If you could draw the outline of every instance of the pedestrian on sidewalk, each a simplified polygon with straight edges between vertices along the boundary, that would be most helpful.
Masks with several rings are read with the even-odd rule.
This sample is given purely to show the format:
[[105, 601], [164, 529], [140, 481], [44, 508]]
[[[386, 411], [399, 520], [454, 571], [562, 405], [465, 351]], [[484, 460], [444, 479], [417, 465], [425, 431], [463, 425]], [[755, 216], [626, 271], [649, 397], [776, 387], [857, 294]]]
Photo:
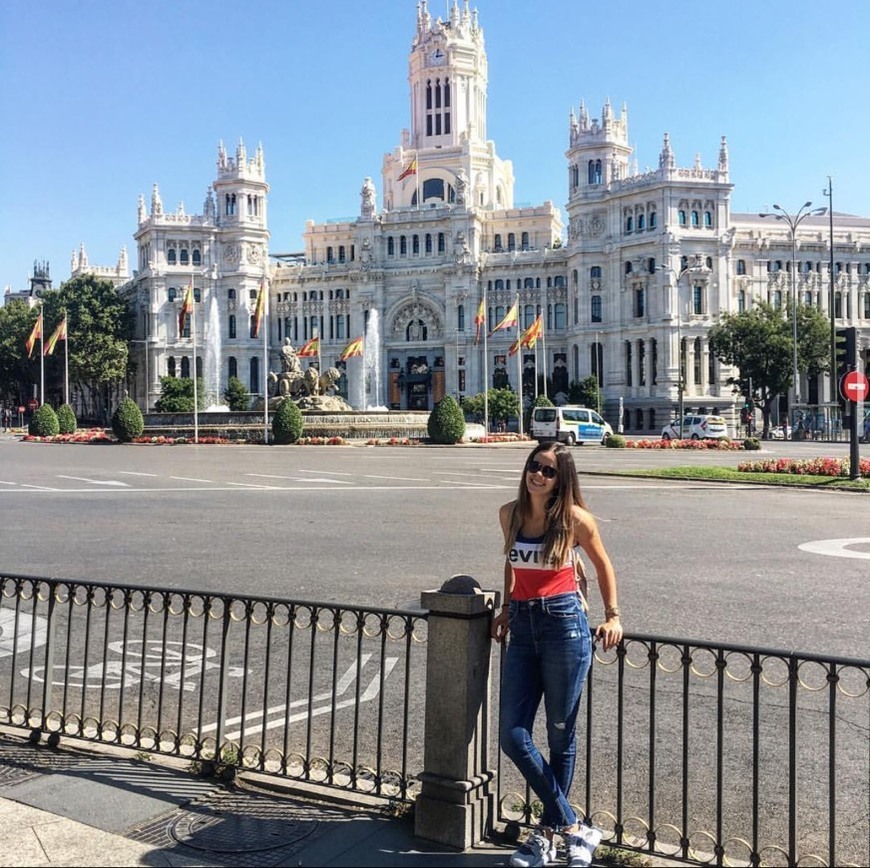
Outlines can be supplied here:
[[[568, 801], [576, 761], [576, 725], [582, 691], [592, 660], [593, 640], [576, 583], [574, 546], [580, 547], [595, 570], [605, 610], [605, 621], [595, 628], [595, 637], [606, 651], [622, 642], [615, 572], [594, 520], [583, 500], [572, 455], [565, 445], [541, 443], [530, 453], [523, 468], [517, 498], [499, 508], [499, 518], [504, 538], [504, 598], [501, 610], [492, 621], [492, 637], [502, 643], [510, 636], [505, 655], [500, 702], [500, 745], [544, 805], [540, 825], [512, 856], [509, 864], [518, 868], [546, 865], [557, 857], [554, 835], [558, 832], [566, 841], [569, 867], [588, 866], [602, 832], [579, 819]], [[548, 758], [544, 757], [532, 739], [535, 720], [542, 698], [545, 704]]]

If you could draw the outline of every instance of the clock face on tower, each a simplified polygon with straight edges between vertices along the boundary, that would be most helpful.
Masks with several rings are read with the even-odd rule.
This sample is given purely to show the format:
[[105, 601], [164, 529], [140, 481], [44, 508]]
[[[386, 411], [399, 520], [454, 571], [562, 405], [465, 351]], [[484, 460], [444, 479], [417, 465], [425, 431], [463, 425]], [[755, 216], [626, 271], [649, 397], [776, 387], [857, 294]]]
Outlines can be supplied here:
[[442, 65], [445, 61], [445, 55], [442, 49], [439, 48], [430, 53], [430, 63], [433, 65]]

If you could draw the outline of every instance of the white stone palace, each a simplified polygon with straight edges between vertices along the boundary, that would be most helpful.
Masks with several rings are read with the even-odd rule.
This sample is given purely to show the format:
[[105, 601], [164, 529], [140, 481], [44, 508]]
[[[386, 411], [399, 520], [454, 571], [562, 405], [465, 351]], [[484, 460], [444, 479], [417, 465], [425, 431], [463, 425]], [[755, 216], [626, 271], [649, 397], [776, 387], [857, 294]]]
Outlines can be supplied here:
[[[193, 279], [197, 301], [197, 369], [202, 371], [209, 297], [216, 298], [220, 324], [222, 381], [235, 374], [255, 393], [263, 392], [263, 342], [250, 334], [260, 279], [268, 278], [270, 313], [268, 320], [269, 369], [280, 370], [280, 348], [288, 337], [296, 347], [319, 334], [323, 366], [347, 367], [342, 391], [353, 400], [362, 360], [337, 361], [349, 341], [362, 335], [375, 310], [380, 333], [380, 403], [395, 409], [429, 409], [444, 395], [474, 395], [491, 386], [518, 385], [518, 364], [508, 353], [517, 331], [499, 331], [477, 342], [475, 318], [484, 301], [487, 329], [493, 329], [517, 298], [522, 329], [542, 312], [544, 333], [535, 350], [524, 350], [520, 361], [528, 399], [534, 396], [534, 372], [545, 374], [564, 399], [570, 383], [596, 373], [603, 387], [605, 416], [629, 432], [658, 433], [678, 407], [680, 355], [685, 376], [685, 408], [722, 413], [734, 424], [737, 398], [726, 379], [737, 374], [709, 353], [707, 334], [722, 312], [746, 310], [756, 299], [786, 306], [794, 277], [798, 298], [829, 315], [832, 288], [837, 326], [858, 325], [863, 348], [870, 337], [870, 219], [839, 214], [811, 215], [799, 223], [793, 240], [787, 220], [732, 212], [728, 146], [722, 136], [716, 166], [679, 165], [665, 132], [656, 170], [639, 174], [629, 141], [627, 108], [615, 112], [608, 101], [594, 118], [582, 102], [567, 120], [566, 189], [567, 226], [552, 200], [530, 207], [515, 206], [513, 167], [487, 138], [487, 58], [477, 12], [453, 2], [448, 20], [434, 19], [420, 0], [409, 60], [411, 124], [382, 162], [378, 189], [370, 176], [360, 180], [357, 218], [306, 224], [303, 252], [269, 254], [265, 160], [262, 147], [251, 160], [241, 143], [232, 159], [220, 145], [216, 173], [200, 216], [165, 212], [155, 184], [149, 211], [140, 197], [136, 275], [123, 289], [136, 308], [138, 370], [150, 372], [134, 386], [139, 405], [151, 407], [159, 394], [159, 376], [191, 374], [193, 339], [177, 331], [182, 289]], [[830, 378], [801, 375], [799, 395], [805, 404], [831, 401]], [[540, 160], [556, 159], [565, 142], [542, 143]]]

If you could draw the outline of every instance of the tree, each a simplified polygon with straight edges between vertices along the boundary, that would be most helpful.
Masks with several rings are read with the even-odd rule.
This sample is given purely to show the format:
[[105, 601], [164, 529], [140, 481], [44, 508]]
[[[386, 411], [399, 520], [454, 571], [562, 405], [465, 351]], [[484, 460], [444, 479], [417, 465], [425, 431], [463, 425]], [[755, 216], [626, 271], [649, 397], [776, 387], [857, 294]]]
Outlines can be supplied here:
[[465, 416], [468, 421], [480, 423], [484, 420], [485, 410], [483, 392], [473, 396], [464, 396], [461, 398], [460, 405]]
[[0, 402], [12, 400], [18, 405], [33, 394], [33, 385], [40, 383], [40, 347], [38, 342], [32, 353], [32, 358], [28, 359], [25, 344], [33, 328], [39, 312], [37, 308], [32, 308], [22, 299], [12, 299], [0, 308]]
[[591, 374], [580, 381], [572, 381], [569, 387], [569, 400], [574, 403], [596, 410], [601, 406], [601, 393], [597, 377]]
[[518, 416], [520, 408], [519, 399], [517, 393], [508, 388], [490, 389], [488, 392], [488, 407], [490, 417], [496, 421], [501, 422], [506, 422], [511, 416]]
[[250, 409], [251, 397], [249, 392], [244, 385], [241, 380], [234, 376], [229, 378], [226, 389], [223, 394], [224, 400], [231, 411], [245, 411]]
[[77, 428], [77, 422], [73, 408], [68, 404], [63, 404], [58, 408], [57, 415], [60, 434], [74, 434]]
[[466, 426], [463, 413], [455, 399], [447, 394], [436, 404], [428, 419], [427, 428], [430, 440], [435, 443], [452, 445], [460, 441], [464, 435]]
[[[160, 397], [155, 403], [155, 411], [162, 413], [180, 413], [187, 412], [192, 413], [194, 409], [194, 393], [193, 380], [189, 378], [180, 378], [168, 376], [160, 377], [161, 393]], [[207, 398], [202, 378], [197, 378], [197, 409], [204, 409], [206, 398]]]
[[59, 433], [59, 422], [54, 410], [49, 404], [42, 404], [32, 415], [29, 425], [28, 432], [31, 436], [48, 437], [53, 437]]
[[302, 414], [295, 402], [288, 397], [279, 404], [272, 417], [272, 431], [273, 441], [278, 444], [287, 444], [294, 443], [301, 437], [304, 422]]
[[[751, 381], [752, 393], [745, 396], [761, 408], [763, 419], [763, 438], [769, 437], [771, 408], [778, 395], [787, 392], [793, 383], [793, 325], [788, 311], [760, 301], [750, 309], [737, 314], [723, 313], [719, 323], [709, 331], [710, 350], [724, 363], [739, 368], [739, 377], [729, 379], [729, 383], [746, 392]], [[829, 323], [821, 312], [809, 306], [799, 305], [798, 310], [798, 368], [814, 375], [829, 369]]]
[[[44, 326], [47, 337], [67, 315], [70, 382], [79, 385], [86, 402], [84, 415], [97, 419], [104, 418], [110, 401], [110, 389], [120, 390], [129, 372], [128, 342], [132, 337], [134, 316], [111, 282], [86, 274], [63, 283], [58, 289], [47, 292], [44, 297]], [[64, 348], [60, 347], [52, 356], [46, 358], [46, 384], [53, 383], [58, 392], [63, 381]]]
[[111, 421], [113, 432], [120, 442], [130, 442], [141, 435], [144, 429], [144, 420], [140, 408], [131, 398], [125, 397], [120, 402], [112, 417]]

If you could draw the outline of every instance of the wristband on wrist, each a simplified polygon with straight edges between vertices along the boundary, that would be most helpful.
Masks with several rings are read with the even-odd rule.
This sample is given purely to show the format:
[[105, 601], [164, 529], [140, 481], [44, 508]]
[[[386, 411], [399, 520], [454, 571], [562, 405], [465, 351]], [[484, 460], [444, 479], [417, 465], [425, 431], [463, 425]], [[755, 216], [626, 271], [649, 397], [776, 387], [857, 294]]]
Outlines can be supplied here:
[[614, 606], [605, 609], [605, 615], [607, 619], [615, 618], [619, 620], [620, 613], [619, 608]]

